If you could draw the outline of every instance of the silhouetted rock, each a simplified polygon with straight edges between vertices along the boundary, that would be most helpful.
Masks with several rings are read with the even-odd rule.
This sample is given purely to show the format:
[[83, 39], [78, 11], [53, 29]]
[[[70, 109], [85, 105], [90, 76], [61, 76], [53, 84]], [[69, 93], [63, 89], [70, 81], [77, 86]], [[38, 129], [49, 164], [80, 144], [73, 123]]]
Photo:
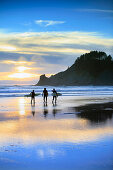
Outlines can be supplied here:
[[107, 56], [107, 54], [103, 52], [93, 51], [92, 51], [89, 53], [84, 54], [77, 58], [74, 64], [66, 70], [64, 72], [60, 72], [48, 78], [44, 75], [41, 75], [40, 78], [39, 82], [36, 85], [40, 86], [45, 85], [58, 86], [65, 85], [69, 86], [74, 85], [113, 85], [113, 61], [111, 55]]
[[40, 81], [38, 83], [39, 87], [41, 85], [46, 85], [44, 84], [48, 82], [48, 78], [44, 75], [46, 74], [40, 76]]

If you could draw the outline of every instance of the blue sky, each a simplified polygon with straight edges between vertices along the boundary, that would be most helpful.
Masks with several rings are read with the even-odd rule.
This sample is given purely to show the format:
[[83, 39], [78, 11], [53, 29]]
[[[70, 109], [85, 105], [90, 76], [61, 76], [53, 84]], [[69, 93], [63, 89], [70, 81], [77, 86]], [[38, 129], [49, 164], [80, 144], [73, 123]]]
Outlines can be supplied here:
[[[66, 1], [60, 0], [55, 1], [47, 0], [43, 1], [37, 0], [39, 1], [15, 0], [3, 0], [2, 2], [1, 0], [0, 11], [1, 19], [0, 28], [5, 29], [10, 32], [20, 32], [32, 30], [33, 31], [76, 31], [74, 30], [82, 31], [106, 33], [106, 36], [112, 36], [113, 32], [113, 1], [111, 0], [105, 1], [107, 0], [97, 0], [93, 1], [89, 0], [79, 0], [81, 1], [71, 0]], [[57, 24], [53, 26], [55, 27], [44, 27], [37, 25], [36, 26], [35, 20], [51, 20], [60, 21], [58, 20], [64, 21], [64, 24]]]
[[[64, 0], [47, 0], [43, 1], [16, 0], [2, 0], [0, 3], [0, 16], [1, 20], [0, 25], [0, 33], [1, 37], [0, 44], [0, 64], [2, 64], [0, 72], [0, 76], [5, 76], [6, 78], [1, 78], [1, 82], [9, 82], [9, 81], [13, 83], [17, 81], [15, 77], [11, 78], [10, 74], [13, 74], [16, 70], [17, 64], [13, 61], [24, 61], [29, 63], [24, 71], [29, 71], [33, 79], [26, 78], [26, 82], [31, 82], [37, 81], [40, 75], [45, 73], [48, 75], [54, 74], [65, 69], [73, 63], [77, 57], [86, 52], [93, 50], [97, 50], [104, 51], [108, 54], [113, 55], [113, 0], [97, 0], [93, 1], [89, 0]], [[19, 63], [19, 67], [25, 67], [25, 65]], [[34, 64], [29, 68], [30, 62]]]

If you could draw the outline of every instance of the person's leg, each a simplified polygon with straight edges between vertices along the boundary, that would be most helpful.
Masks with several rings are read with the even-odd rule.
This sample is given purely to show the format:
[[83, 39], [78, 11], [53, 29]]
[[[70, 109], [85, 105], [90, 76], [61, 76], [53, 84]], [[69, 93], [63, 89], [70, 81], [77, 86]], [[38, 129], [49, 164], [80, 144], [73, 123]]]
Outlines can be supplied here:
[[55, 100], [55, 95], [54, 97], [54, 102]]
[[52, 104], [54, 101], [54, 97], [53, 95]]
[[44, 103], [45, 101], [45, 94], [44, 96]]
[[46, 97], [46, 104], [47, 102], [47, 95]]
[[33, 98], [34, 103], [35, 105], [35, 98]]
[[32, 97], [31, 99], [31, 105], [32, 103]]
[[55, 95], [55, 102], [56, 104], [57, 97]]

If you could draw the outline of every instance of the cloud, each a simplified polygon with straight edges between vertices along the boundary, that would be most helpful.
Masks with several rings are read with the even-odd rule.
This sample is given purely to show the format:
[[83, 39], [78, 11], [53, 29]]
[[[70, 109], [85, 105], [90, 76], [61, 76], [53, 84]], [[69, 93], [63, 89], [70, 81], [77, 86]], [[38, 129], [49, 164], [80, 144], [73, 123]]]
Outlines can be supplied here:
[[77, 32], [34, 32], [14, 33], [9, 34], [7, 33], [3, 33], [1, 34], [0, 47], [2, 47], [0, 50], [0, 60], [10, 60], [18, 61], [20, 57], [21, 56], [22, 56], [28, 61], [30, 61], [33, 56], [36, 56], [37, 59], [42, 58], [45, 60], [41, 62], [48, 62], [53, 63], [53, 64], [62, 60], [63, 58], [63, 63], [65, 63], [67, 57], [71, 59], [70, 60], [69, 65], [71, 65], [76, 58], [77, 57], [84, 53], [86, 53], [92, 50], [95, 50], [104, 51], [109, 54], [113, 55], [113, 50], [112, 43], [113, 45], [113, 40], [112, 38], [108, 38], [103, 35], [98, 34], [100, 33], [90, 32], [79, 32], [75, 31]]
[[7, 64], [11, 65], [9, 64], [18, 65], [23, 65], [21, 64], [26, 65], [31, 65], [35, 63], [33, 62], [25, 61], [23, 61], [19, 60], [21, 61], [8, 60], [2, 60], [1, 59], [0, 64], [2, 63], [3, 64]]
[[112, 15], [113, 14], [113, 10], [99, 9], [75, 9], [75, 11], [81, 12], [85, 12], [96, 13], [100, 13]]
[[69, 56], [78, 54], [79, 55], [83, 53], [89, 52], [91, 50], [102, 50], [111, 54], [113, 54], [113, 47], [112, 49], [113, 40], [112, 38], [108, 38], [103, 35], [97, 34], [99, 33], [77, 32], [29, 32], [24, 32], [26, 33], [21, 33], [3, 34], [1, 35], [0, 46], [0, 50], [2, 53], [9, 52], [13, 54], [14, 53], [17, 57], [17, 54], [24, 55], [26, 55], [28, 59], [29, 57], [33, 55], [42, 56], [46, 56], [51, 54], [57, 56], [57, 55], [62, 57], [64, 54]]
[[60, 21], [46, 20], [36, 20], [35, 23], [39, 25], [47, 27], [48, 26], [52, 25], [61, 24], [65, 23], [65, 21]]
[[16, 51], [16, 48], [11, 46], [5, 45], [7, 46], [3, 45], [0, 45], [0, 51]]
[[0, 38], [1, 36], [0, 43], [0, 70], [1, 74], [0, 76], [0, 80], [6, 80], [8, 75], [15, 71], [15, 70], [17, 66], [26, 67], [30, 67], [34, 68], [27, 71], [28, 70], [25, 71], [31, 74], [36, 74], [39, 78], [39, 75], [44, 74], [44, 73], [49, 75], [52, 74], [65, 70], [67, 67], [72, 65], [77, 57], [79, 57], [81, 54], [89, 52], [93, 50], [103, 51], [107, 53], [108, 54], [113, 55], [113, 38], [109, 38], [104, 35], [100, 35], [99, 33], [93, 32], [82, 32], [74, 31], [72, 32], [34, 32], [12, 33], [0, 33]]
[[109, 13], [113, 14], [113, 10], [108, 10], [96, 9], [76, 9], [76, 11], [85, 12], [94, 12], [105, 13]]

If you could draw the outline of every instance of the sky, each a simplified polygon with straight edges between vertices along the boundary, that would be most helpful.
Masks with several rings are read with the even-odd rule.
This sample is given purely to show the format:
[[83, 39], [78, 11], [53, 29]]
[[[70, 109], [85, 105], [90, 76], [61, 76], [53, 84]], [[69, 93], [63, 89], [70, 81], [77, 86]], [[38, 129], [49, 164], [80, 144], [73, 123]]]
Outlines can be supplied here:
[[93, 1], [89, 0], [34, 0], [1, 0], [0, 3], [0, 84], [36, 84], [38, 81], [41, 74], [46, 74], [46, 76], [50, 76], [58, 72], [63, 71], [73, 64], [77, 57], [78, 57], [82, 54], [87, 53], [93, 50], [103, 51], [109, 54], [113, 57], [113, 0], [97, 0]]

